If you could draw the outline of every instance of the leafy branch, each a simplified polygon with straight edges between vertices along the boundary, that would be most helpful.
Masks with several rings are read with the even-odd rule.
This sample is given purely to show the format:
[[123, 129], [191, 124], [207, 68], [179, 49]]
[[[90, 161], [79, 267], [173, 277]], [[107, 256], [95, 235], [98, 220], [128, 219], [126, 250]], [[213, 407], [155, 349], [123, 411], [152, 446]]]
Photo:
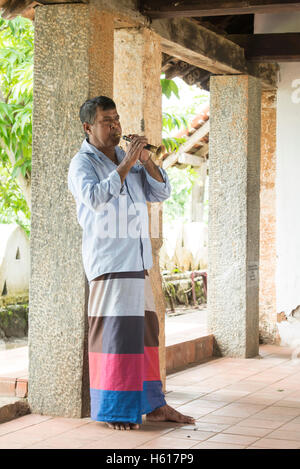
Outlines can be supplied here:
[[[1, 193], [0, 215], [1, 221], [12, 220], [22, 225], [28, 235], [29, 229], [31, 198], [31, 166], [32, 144], [32, 116], [33, 94], [33, 27], [31, 21], [24, 18], [18, 17], [11, 21], [7, 21], [0, 17], [0, 149]], [[6, 177], [6, 183], [3, 182]]]
[[[183, 137], [179, 138], [173, 137], [170, 135], [176, 128], [179, 130], [182, 128], [187, 128], [188, 124], [186, 118], [183, 116], [176, 116], [175, 114], [171, 114], [167, 112], [162, 112], [162, 124], [163, 132], [169, 135], [162, 139], [167, 151], [170, 152], [177, 151], [180, 145], [185, 142], [186, 139]], [[161, 78], [162, 92], [169, 100], [173, 93], [179, 100], [179, 92], [177, 84], [172, 80]]]

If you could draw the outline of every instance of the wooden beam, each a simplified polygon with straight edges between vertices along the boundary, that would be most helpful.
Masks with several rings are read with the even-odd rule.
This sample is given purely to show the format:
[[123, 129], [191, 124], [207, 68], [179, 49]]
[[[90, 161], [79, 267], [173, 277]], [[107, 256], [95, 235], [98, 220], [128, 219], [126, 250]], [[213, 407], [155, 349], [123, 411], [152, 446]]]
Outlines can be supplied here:
[[193, 154], [188, 153], [184, 152], [185, 153], [181, 153], [178, 158], [178, 163], [199, 167], [206, 161], [206, 159], [200, 156], [196, 156]]
[[[32, 0], [0, 0], [0, 8], [2, 11], [1, 16], [6, 19], [12, 19], [19, 15], [28, 18], [33, 19], [34, 15], [34, 7], [44, 5], [60, 3], [64, 4], [65, 3], [88, 3], [90, 0], [36, 0], [38, 1]], [[29, 17], [30, 10], [32, 10]]]
[[275, 62], [273, 61], [300, 61], [300, 33], [271, 33], [269, 34], [253, 34], [229, 35], [227, 38], [238, 44], [245, 49], [245, 55], [247, 60], [252, 61]]
[[293, 11], [300, 11], [300, 2], [295, 0], [289, 0], [285, 1], [279, 0], [243, 0], [239, 1], [215, 0], [202, 0], [201, 2], [197, 0], [180, 1], [174, 2], [174, 0], [162, 2], [159, 0], [141, 0], [141, 12], [153, 19], [161, 18], [190, 17], [215, 16], [228, 15], [236, 15], [262, 13], [279, 13]]
[[183, 18], [181, 19], [175, 19], [153, 20], [151, 27], [161, 38], [162, 50], [166, 53], [193, 65], [217, 74], [238, 73], [247, 73], [247, 67], [243, 48], [222, 36], [188, 19]]
[[[116, 27], [134, 27], [139, 26], [146, 27], [149, 25], [150, 21], [149, 17], [142, 15], [137, 7], [137, 0], [97, 0], [93, 1], [89, 0], [39, 0], [35, 1], [29, 0], [0, 0], [0, 9], [2, 8], [6, 19], [11, 19], [17, 16], [17, 15], [26, 16], [26, 11], [32, 6], [37, 6], [38, 9], [41, 6], [60, 4], [74, 4], [74, 8], [79, 3], [94, 3], [99, 10], [110, 11], [115, 14], [115, 23]], [[34, 8], [31, 8], [34, 11]]]
[[207, 156], [209, 152], [209, 144], [207, 143], [205, 143], [202, 148], [198, 150], [195, 154], [196, 155], [203, 158]]
[[173, 152], [163, 161], [162, 166], [165, 169], [177, 163], [179, 157], [183, 154], [189, 152], [196, 143], [209, 133], [209, 120], [208, 120], [188, 138], [188, 140], [182, 144], [180, 146], [177, 152]]
[[28, 0], [22, 0], [18, 2], [14, 2], [13, 0], [0, 0], [0, 5], [1, 17], [5, 19], [14, 19], [17, 15], [21, 15], [27, 18], [33, 19], [34, 15], [34, 7], [38, 4], [36, 1]]
[[273, 89], [277, 87], [277, 76], [272, 65], [263, 67], [253, 67], [249, 68], [249, 63], [245, 60], [244, 49], [227, 38], [204, 27], [189, 19], [183, 18], [177, 18], [175, 19], [156, 19], [152, 21], [151, 27], [161, 38], [162, 51], [171, 56], [176, 57], [183, 61], [215, 74], [250, 74], [261, 79], [263, 88], [268, 89]]

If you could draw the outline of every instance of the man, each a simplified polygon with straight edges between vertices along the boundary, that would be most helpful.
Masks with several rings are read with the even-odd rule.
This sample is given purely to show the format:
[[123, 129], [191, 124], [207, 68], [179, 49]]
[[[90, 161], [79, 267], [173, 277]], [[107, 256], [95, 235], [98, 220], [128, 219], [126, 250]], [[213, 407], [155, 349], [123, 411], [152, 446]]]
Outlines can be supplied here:
[[139, 428], [144, 413], [148, 420], [168, 420], [185, 423], [194, 423], [194, 419], [181, 414], [166, 404], [159, 372], [158, 343], [159, 326], [148, 271], [152, 265], [151, 241], [149, 237], [147, 205], [145, 201], [158, 202], [167, 199], [170, 194], [170, 185], [167, 174], [152, 161], [150, 153], [144, 148], [148, 141], [144, 136], [131, 135], [132, 139], [125, 152], [118, 146], [122, 131], [115, 103], [109, 98], [102, 96], [86, 101], [81, 107], [80, 117], [86, 137], [79, 152], [71, 159], [68, 176], [68, 186], [76, 201], [78, 221], [83, 229], [82, 247], [83, 263], [89, 285], [88, 315], [89, 319], [89, 359], [91, 410], [91, 419], [106, 422], [109, 427], [121, 430]]

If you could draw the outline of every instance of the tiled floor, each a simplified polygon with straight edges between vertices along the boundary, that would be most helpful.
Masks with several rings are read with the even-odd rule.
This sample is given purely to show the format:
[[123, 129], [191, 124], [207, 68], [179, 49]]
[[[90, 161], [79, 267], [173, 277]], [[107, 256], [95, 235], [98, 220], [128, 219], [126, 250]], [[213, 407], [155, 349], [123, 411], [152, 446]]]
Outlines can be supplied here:
[[83, 419], [56, 418], [31, 414], [0, 425], [0, 448], [77, 448], [140, 449], [145, 448], [160, 449], [207, 449], [245, 449], [300, 449], [300, 360], [292, 362], [290, 349], [276, 346], [265, 345], [260, 347], [260, 358], [249, 359], [219, 358], [168, 376], [167, 381], [167, 402], [182, 412], [195, 416], [197, 421], [195, 426], [174, 424], [170, 422], [154, 423], [145, 422], [139, 430], [125, 431], [110, 430], [104, 423], [92, 422], [89, 418]]

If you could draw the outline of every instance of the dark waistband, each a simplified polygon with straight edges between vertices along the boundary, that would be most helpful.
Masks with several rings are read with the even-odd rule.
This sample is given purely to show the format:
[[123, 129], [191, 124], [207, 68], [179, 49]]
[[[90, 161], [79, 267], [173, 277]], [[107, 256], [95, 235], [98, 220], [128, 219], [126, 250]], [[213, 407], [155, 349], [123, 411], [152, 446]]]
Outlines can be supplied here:
[[[120, 273], [116, 272], [112, 272], [114, 273], [109, 273], [103, 274], [91, 280], [91, 282], [94, 281], [101, 280], [105, 280], [109, 278], [113, 278], [116, 274], [119, 277], [128, 277], [125, 275], [130, 272], [121, 272]], [[149, 276], [148, 270], [145, 269], [144, 271], [144, 275], [147, 276]], [[140, 273], [143, 271], [139, 271], [136, 273]], [[129, 273], [134, 274], [134, 272], [133, 272], [131, 272]]]

